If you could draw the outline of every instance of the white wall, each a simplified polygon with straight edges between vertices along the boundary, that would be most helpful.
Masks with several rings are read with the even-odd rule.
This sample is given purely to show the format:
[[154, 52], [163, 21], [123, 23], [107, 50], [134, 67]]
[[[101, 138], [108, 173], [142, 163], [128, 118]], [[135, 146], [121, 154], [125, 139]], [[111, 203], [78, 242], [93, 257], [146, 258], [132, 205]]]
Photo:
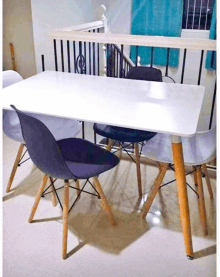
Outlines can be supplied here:
[[125, 0], [110, 0], [112, 1], [106, 0], [102, 0], [98, 1], [94, 1], [105, 5], [107, 9], [106, 14], [107, 19], [108, 21], [108, 25], [111, 32], [111, 33], [116, 34], [130, 34], [131, 20], [131, 1]]
[[12, 70], [12, 64], [9, 43], [13, 43], [14, 47], [15, 56], [16, 68], [23, 78], [26, 78], [36, 74], [35, 54], [34, 50], [33, 33], [32, 25], [31, 6], [30, 0], [4, 0], [3, 3], [3, 70]]
[[[99, 19], [98, 11], [101, 4], [103, 4], [107, 7], [106, 15], [108, 22], [108, 27], [112, 33], [121, 33], [128, 34], [130, 33], [131, 11], [131, 1], [125, 0], [89, 0], [85, 1], [75, 0], [67, 0], [63, 1], [57, 0], [47, 0], [43, 2], [36, 0], [31, 0], [32, 10], [33, 26], [36, 60], [37, 68], [38, 72], [42, 71], [41, 66], [41, 55], [45, 54], [45, 70], [54, 70], [54, 57], [53, 42], [48, 37], [49, 31], [56, 29], [84, 23]], [[212, 99], [214, 88], [215, 76], [215, 72], [208, 71], [204, 68], [206, 53], [204, 53], [204, 60], [202, 72], [201, 85], [206, 86], [206, 92], [199, 122], [198, 130], [204, 130], [208, 128], [209, 123]], [[199, 51], [187, 51], [186, 68], [184, 79], [184, 83], [197, 85], [201, 52]], [[180, 82], [181, 77], [183, 50], [180, 53], [180, 65], [178, 69], [169, 69], [169, 76], [173, 77], [176, 82]], [[193, 37], [208, 38], [209, 33], [201, 31], [200, 32], [192, 31], [183, 31], [182, 36], [187, 37]], [[60, 61], [60, 45], [58, 45], [58, 58]], [[66, 57], [66, 46], [64, 43], [64, 54]], [[128, 46], [124, 49], [129, 52]], [[165, 68], [162, 68], [162, 72], [165, 73]], [[65, 70], [67, 70], [67, 65], [65, 65]]]
[[[35, 0], [31, 0], [33, 22], [34, 38], [36, 59], [37, 69], [38, 72], [42, 71], [41, 60], [41, 55], [44, 54], [45, 56], [45, 69], [51, 70], [55, 70], [54, 63], [53, 41], [48, 38], [48, 33], [53, 30], [59, 28], [80, 24], [85, 22], [89, 22], [95, 20], [95, 16], [93, 12], [93, 4], [91, 4], [92, 1], [79, 1], [68, 0], [64, 1], [56, 0], [49, 0], [43, 1]], [[60, 54], [60, 51], [57, 53]]]
[[[89, 0], [85, 1], [77, 0], [67, 0], [63, 1], [57, 0], [49, 0], [43, 1], [35, 0], [31, 0], [33, 24], [34, 39], [36, 59], [37, 69], [38, 73], [42, 71], [41, 55], [45, 54], [45, 67], [49, 70], [55, 70], [54, 63], [53, 41], [48, 38], [48, 33], [52, 30], [84, 23], [96, 20], [99, 20], [100, 5], [104, 4], [107, 9], [106, 16], [112, 33], [130, 33], [131, 2], [126, 0]], [[60, 45], [58, 45], [58, 59], [60, 59]], [[64, 54], [66, 54], [66, 47], [64, 50]]]

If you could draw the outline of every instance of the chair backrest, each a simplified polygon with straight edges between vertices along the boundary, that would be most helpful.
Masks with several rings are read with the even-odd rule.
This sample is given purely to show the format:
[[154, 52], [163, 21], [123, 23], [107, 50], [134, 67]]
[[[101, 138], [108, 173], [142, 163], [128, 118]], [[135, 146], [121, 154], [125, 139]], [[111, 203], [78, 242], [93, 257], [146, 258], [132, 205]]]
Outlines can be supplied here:
[[162, 82], [162, 74], [160, 70], [152, 67], [138, 66], [136, 67], [132, 67], [128, 73], [126, 77], [128, 79], [144, 80], [149, 81], [153, 81]]
[[188, 165], [199, 165], [210, 162], [211, 161], [215, 158], [216, 152], [216, 126], [209, 130], [196, 132], [193, 136], [189, 137], [183, 137], [182, 140], [184, 159], [185, 164]]
[[23, 80], [22, 76], [17, 72], [12, 70], [6, 70], [8, 71], [4, 71], [2, 72], [3, 88], [4, 88], [18, 82]]
[[211, 161], [215, 158], [216, 152], [216, 127], [215, 125], [212, 129], [205, 131], [201, 132], [197, 132], [195, 135], [195, 143], [196, 143], [195, 147], [191, 147], [191, 150], [194, 155], [195, 160], [198, 156], [200, 158], [199, 163], [207, 163]]
[[[182, 142], [184, 159], [184, 163], [189, 166], [194, 166], [199, 165], [210, 162], [215, 158], [216, 152], [216, 126], [209, 130], [195, 133], [193, 136], [187, 137], [181, 137]], [[150, 140], [146, 142], [142, 150], [142, 152], [147, 158], [158, 161], [164, 163], [173, 163], [172, 151], [171, 142], [171, 135], [167, 134], [158, 133], [157, 135]]]
[[27, 149], [31, 159], [36, 166], [43, 172], [50, 176], [62, 179], [69, 179], [74, 177], [68, 168], [54, 137], [47, 127], [39, 120], [18, 110], [12, 105], [10, 106], [16, 111], [20, 121], [23, 136], [26, 144]]

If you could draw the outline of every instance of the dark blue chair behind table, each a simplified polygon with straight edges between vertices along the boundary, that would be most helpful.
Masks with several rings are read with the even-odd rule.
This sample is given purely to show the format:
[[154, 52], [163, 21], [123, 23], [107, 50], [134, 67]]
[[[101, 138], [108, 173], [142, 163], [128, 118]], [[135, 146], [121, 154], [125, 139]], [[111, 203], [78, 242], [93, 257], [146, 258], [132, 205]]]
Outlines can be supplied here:
[[[99, 198], [101, 199], [103, 209], [107, 214], [112, 225], [116, 224], [115, 223], [110, 207], [101, 187], [97, 176], [100, 174], [109, 170], [116, 166], [119, 162], [118, 157], [106, 150], [88, 141], [78, 138], [68, 138], [56, 141], [54, 137], [47, 127], [39, 120], [18, 110], [13, 106], [19, 118], [22, 130], [22, 134], [29, 154], [33, 162], [44, 174], [42, 183], [39, 189], [29, 218], [29, 222], [32, 222], [34, 215], [47, 182], [48, 176], [64, 180], [64, 192], [63, 215], [63, 241], [62, 256], [65, 260], [67, 253], [67, 240], [68, 224], [69, 202], [69, 180], [73, 179], [77, 185], [77, 189], [81, 192], [79, 188], [79, 179], [85, 179], [91, 183], [88, 178], [93, 177], [95, 189]], [[76, 197], [78, 198], [80, 194]]]
[[[21, 160], [22, 154], [25, 147], [24, 139], [22, 135], [20, 123], [17, 115], [15, 111], [11, 110], [3, 110], [3, 130], [6, 136], [20, 143], [19, 149], [17, 154], [11, 174], [7, 185], [6, 192], [10, 192], [11, 186], [18, 166], [22, 164]], [[29, 113], [33, 116], [37, 118], [43, 122], [49, 129], [57, 140], [62, 139], [69, 137], [76, 137], [79, 133], [81, 129], [81, 124], [77, 120], [55, 117], [39, 114]], [[11, 70], [6, 70], [8, 71], [3, 71], [3, 88], [10, 86], [14, 84], [23, 80], [20, 74], [15, 71]], [[50, 103], [47, 104], [50, 105]]]
[[[133, 129], [123, 128], [109, 125], [99, 124], [95, 123], [93, 127], [95, 132], [95, 133], [107, 138], [109, 142], [107, 146], [107, 150], [111, 151], [112, 146], [114, 141], [118, 141], [121, 146], [124, 149], [129, 145], [125, 143], [134, 144], [135, 154], [135, 159], [137, 170], [138, 190], [140, 198], [142, 196], [141, 175], [140, 169], [139, 150], [139, 143], [144, 143], [142, 142], [147, 141], [157, 134], [153, 132], [144, 131]], [[162, 82], [162, 74], [160, 70], [155, 68], [148, 67], [142, 66], [132, 67], [126, 77], [128, 79], [151, 81]], [[148, 120], [153, 120], [151, 119], [145, 119]]]

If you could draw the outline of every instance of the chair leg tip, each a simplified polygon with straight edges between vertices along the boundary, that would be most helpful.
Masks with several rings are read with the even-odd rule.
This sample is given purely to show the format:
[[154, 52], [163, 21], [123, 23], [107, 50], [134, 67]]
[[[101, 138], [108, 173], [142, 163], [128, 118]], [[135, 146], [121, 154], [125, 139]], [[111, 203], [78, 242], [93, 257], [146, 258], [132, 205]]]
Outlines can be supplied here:
[[28, 219], [28, 223], [32, 223], [32, 219]]
[[193, 260], [193, 256], [187, 255], [187, 257], [189, 260]]

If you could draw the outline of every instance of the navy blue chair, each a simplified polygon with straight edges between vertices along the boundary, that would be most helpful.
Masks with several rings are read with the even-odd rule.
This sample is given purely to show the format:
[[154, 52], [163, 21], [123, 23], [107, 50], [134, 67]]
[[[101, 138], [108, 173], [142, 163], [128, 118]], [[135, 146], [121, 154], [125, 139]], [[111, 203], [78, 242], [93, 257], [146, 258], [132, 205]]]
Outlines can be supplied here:
[[[107, 150], [110, 152], [114, 141], [118, 141], [122, 148], [126, 150], [129, 144], [134, 144], [135, 154], [135, 159], [137, 171], [138, 190], [140, 198], [142, 196], [141, 175], [140, 169], [139, 150], [139, 143], [144, 143], [142, 142], [147, 141], [156, 135], [156, 133], [152, 132], [138, 130], [134, 129], [124, 128], [108, 125], [100, 124], [95, 123], [93, 127], [95, 133], [107, 138], [108, 140]], [[155, 68], [140, 66], [136, 67], [132, 67], [126, 77], [128, 79], [162, 82], [162, 74], [160, 70]], [[149, 118], [145, 120], [150, 120]]]
[[[20, 144], [14, 164], [12, 169], [6, 189], [6, 193], [10, 192], [11, 187], [18, 167], [28, 159], [24, 160], [25, 155], [27, 151], [23, 151], [26, 148], [24, 140], [22, 135], [21, 128], [18, 117], [15, 111], [9, 110], [3, 110], [3, 130], [6, 136], [15, 141], [19, 142]], [[70, 119], [55, 117], [39, 114], [29, 113], [33, 116], [37, 118], [43, 122], [47, 126], [54, 136], [56, 140], [62, 139], [70, 137], [76, 137], [79, 133], [81, 129], [81, 125], [78, 121], [74, 119]], [[3, 71], [2, 75], [3, 79], [3, 88], [5, 88], [23, 80], [22, 76], [18, 72], [11, 70], [6, 70], [8, 71]], [[55, 196], [56, 195], [52, 194], [52, 201], [54, 206], [56, 205]]]
[[[115, 223], [110, 207], [101, 187], [97, 176], [102, 173], [115, 167], [119, 162], [118, 157], [106, 150], [88, 141], [78, 138], [68, 138], [56, 141], [54, 137], [47, 127], [39, 120], [18, 110], [14, 106], [10, 106], [16, 111], [19, 118], [22, 130], [22, 134], [24, 138], [28, 152], [33, 162], [44, 174], [42, 183], [39, 189], [29, 218], [29, 222], [32, 222], [35, 213], [47, 182], [48, 176], [64, 180], [64, 192], [63, 215], [63, 242], [62, 255], [65, 260], [67, 253], [67, 241], [68, 223], [69, 201], [69, 180], [72, 179], [76, 182], [76, 188], [82, 192], [79, 188], [79, 179], [86, 179], [92, 185], [88, 178], [93, 177], [95, 189], [99, 198], [101, 198], [101, 201], [103, 209], [107, 214], [112, 225], [116, 224]], [[78, 198], [80, 194], [76, 197]]]

